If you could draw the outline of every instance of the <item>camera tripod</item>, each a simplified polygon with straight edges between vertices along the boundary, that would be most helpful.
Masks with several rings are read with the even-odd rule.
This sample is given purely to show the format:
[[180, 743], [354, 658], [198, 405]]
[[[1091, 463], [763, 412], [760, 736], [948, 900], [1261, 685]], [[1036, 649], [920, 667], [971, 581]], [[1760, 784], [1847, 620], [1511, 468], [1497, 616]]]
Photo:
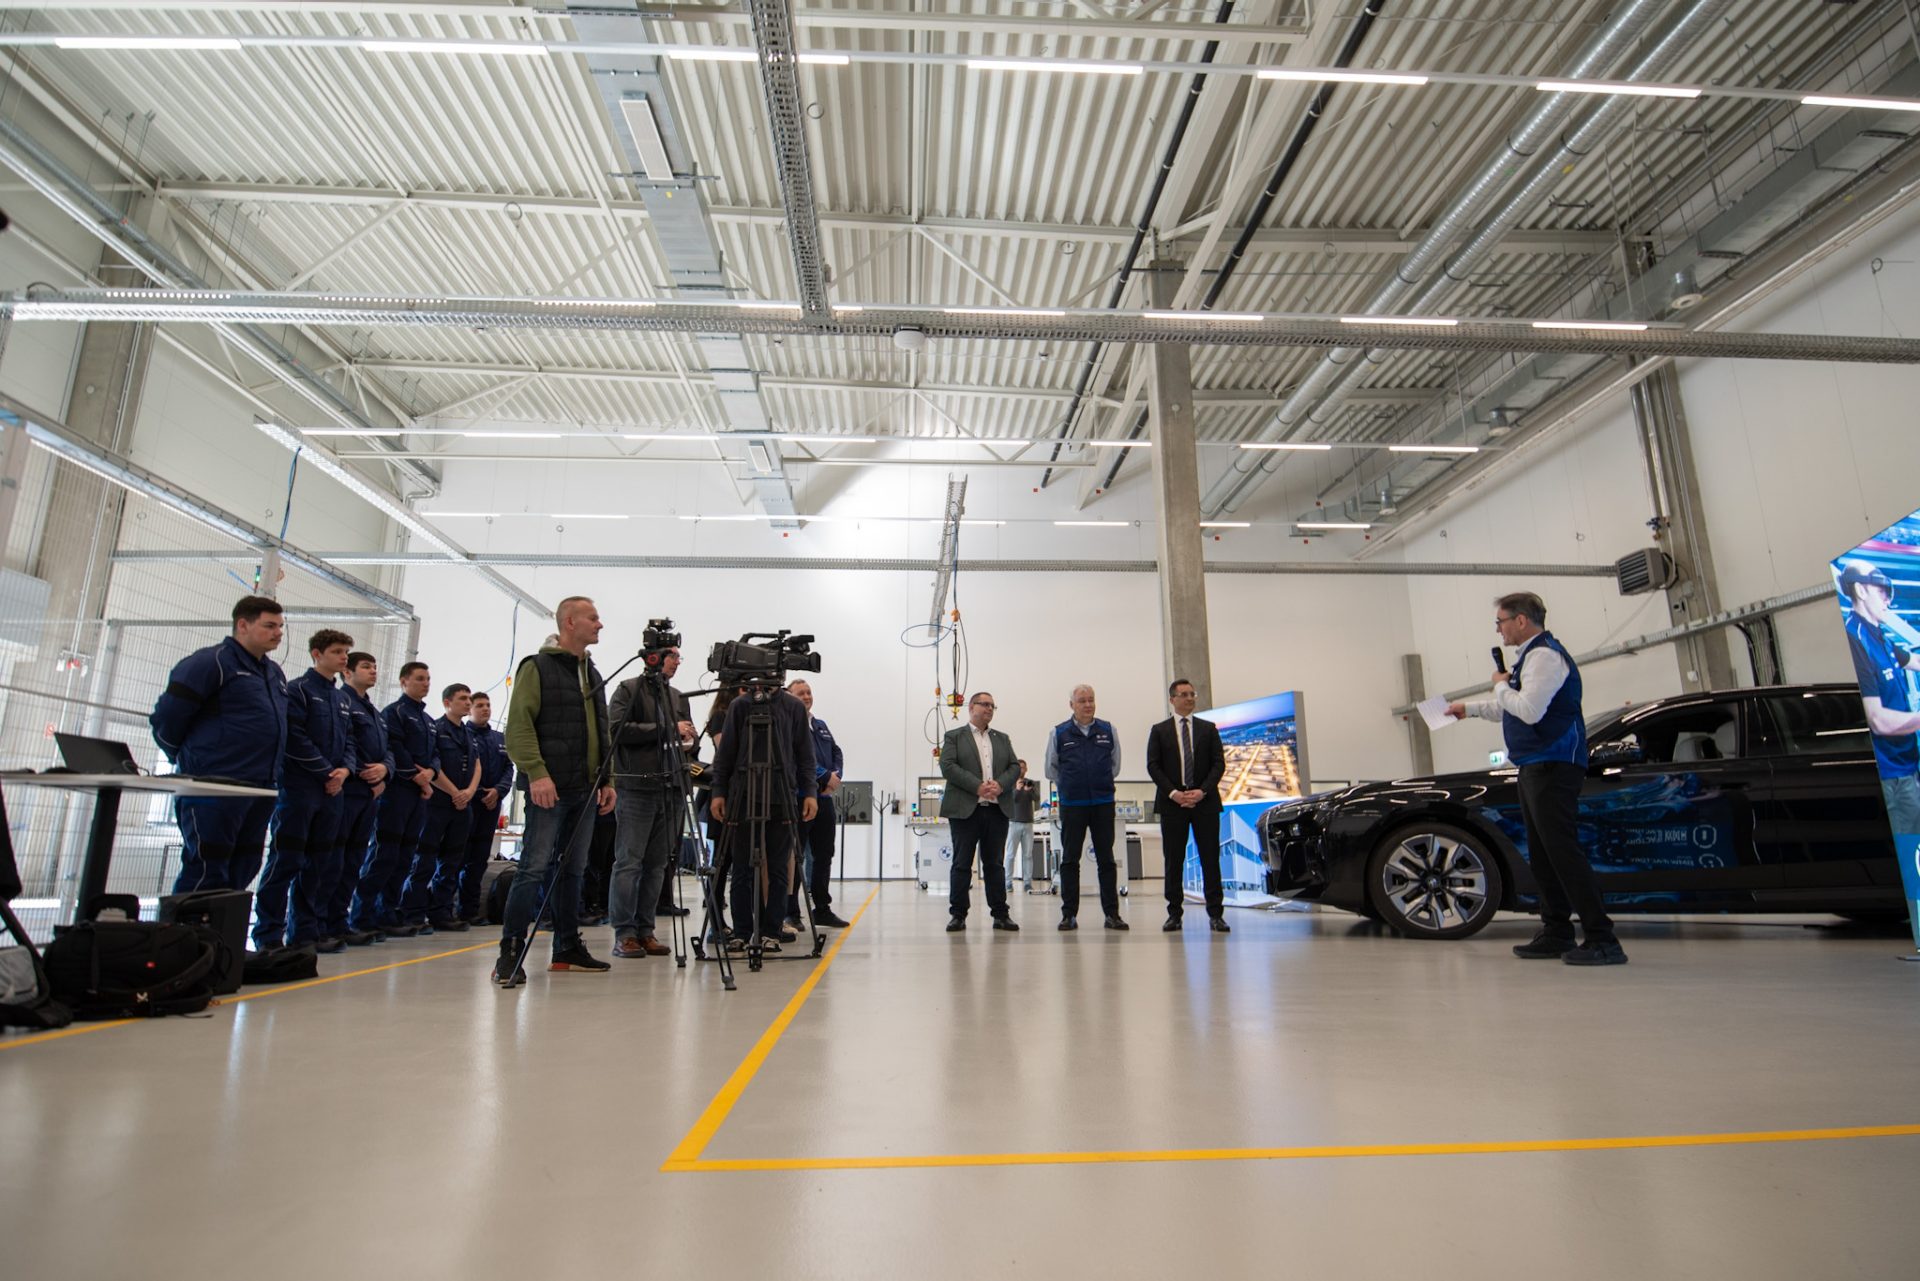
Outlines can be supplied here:
[[[679, 864], [685, 836], [699, 832], [687, 757], [676, 726], [677, 704], [664, 672], [650, 656], [640, 685], [652, 707], [661, 767], [659, 776], [671, 797], [672, 829], [666, 873], [672, 883], [675, 907], [680, 907]], [[689, 945], [688, 917], [676, 912], [672, 917], [673, 952], [677, 968], [686, 968]], [[718, 912], [711, 878], [704, 869], [711, 861], [703, 856], [696, 867], [708, 918]], [[721, 948], [720, 972], [725, 990], [736, 990], [730, 960]], [[699, 940], [692, 940], [692, 950], [704, 959]], [[637, 701], [627, 709], [630, 720]]]
[[[762, 969], [767, 943], [761, 923], [773, 899], [771, 894], [773, 859], [797, 861], [800, 815], [792, 788], [786, 784], [791, 763], [786, 742], [776, 731], [774, 701], [782, 691], [777, 679], [772, 682], [749, 680], [740, 698], [748, 701], [738, 732], [743, 736], [736, 770], [744, 776], [744, 786], [721, 798], [727, 804], [724, 825], [711, 866], [704, 872], [707, 915], [692, 945], [697, 956], [707, 960], [703, 944], [711, 942], [731, 986], [728, 942], [714, 893], [713, 879], [731, 874], [736, 860], [746, 859], [748, 903], [736, 892], [732, 904], [736, 935], [743, 936], [749, 971]], [[806, 905], [806, 925], [811, 941], [810, 957], [819, 957], [826, 943], [815, 922], [810, 886], [802, 896]], [[777, 851], [769, 849], [768, 827], [782, 821], [788, 834], [787, 847]]]

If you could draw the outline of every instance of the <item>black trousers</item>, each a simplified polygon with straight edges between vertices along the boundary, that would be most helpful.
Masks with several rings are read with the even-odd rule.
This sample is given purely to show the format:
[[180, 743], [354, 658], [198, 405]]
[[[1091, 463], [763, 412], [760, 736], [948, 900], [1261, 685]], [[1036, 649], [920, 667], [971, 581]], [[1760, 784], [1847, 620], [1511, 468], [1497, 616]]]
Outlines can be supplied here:
[[[783, 927], [789, 884], [789, 863], [795, 856], [794, 825], [782, 816], [767, 820], [765, 826], [767, 889], [764, 899], [759, 895], [748, 847], [750, 828], [744, 821], [723, 831], [723, 839], [728, 843], [733, 914], [733, 935], [744, 939], [753, 934], [754, 906], [758, 905], [761, 937], [777, 939]], [[742, 790], [739, 802], [744, 805], [745, 794]], [[730, 804], [729, 815], [735, 812]]]
[[1165, 894], [1169, 916], [1178, 920], [1181, 916], [1185, 905], [1183, 876], [1186, 846], [1191, 832], [1202, 870], [1206, 908], [1209, 918], [1222, 917], [1224, 900], [1220, 863], [1220, 808], [1200, 803], [1190, 810], [1171, 803], [1159, 816], [1165, 866]]
[[1004, 853], [1009, 820], [996, 803], [986, 802], [978, 805], [971, 815], [949, 818], [952, 855], [949, 902], [951, 915], [964, 920], [970, 911], [970, 890], [973, 865], [978, 855], [990, 913], [997, 918], [1009, 913], [1004, 865]]
[[[832, 862], [837, 840], [837, 815], [832, 796], [820, 795], [815, 820], [800, 825], [803, 869], [812, 902], [812, 910], [815, 914], [830, 910]], [[798, 916], [798, 888], [801, 879], [796, 875], [794, 890], [789, 893], [789, 915]]]
[[1105, 916], [1118, 916], [1120, 912], [1116, 867], [1113, 854], [1115, 809], [1113, 802], [1083, 806], [1062, 806], [1058, 809], [1061, 837], [1060, 871], [1062, 916], [1066, 918], [1077, 917], [1080, 897], [1080, 861], [1084, 841], [1090, 835], [1096, 862], [1102, 909]]
[[1594, 873], [1577, 837], [1577, 803], [1585, 773], [1582, 767], [1564, 761], [1520, 765], [1518, 784], [1522, 814], [1527, 836], [1530, 869], [1539, 889], [1543, 932], [1553, 937], [1573, 939], [1572, 915], [1578, 914], [1588, 943], [1614, 940], [1614, 925], [1606, 914]]

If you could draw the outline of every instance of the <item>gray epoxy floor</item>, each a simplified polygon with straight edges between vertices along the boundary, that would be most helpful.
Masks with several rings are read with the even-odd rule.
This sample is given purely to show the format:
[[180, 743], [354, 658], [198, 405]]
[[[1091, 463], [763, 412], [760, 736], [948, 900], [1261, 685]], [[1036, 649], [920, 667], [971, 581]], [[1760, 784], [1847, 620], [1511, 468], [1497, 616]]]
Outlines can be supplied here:
[[[631, 1273], [944, 1278], [1007, 1272], [1070, 1277], [1168, 1274], [1473, 1277], [1912, 1277], [1919, 1243], [1920, 1137], [1577, 1152], [928, 1168], [660, 1172], [665, 1161], [814, 967], [782, 959], [723, 994], [711, 966], [621, 961], [609, 976], [535, 974], [517, 993], [490, 988], [490, 948], [224, 1006], [213, 1016], [122, 1027], [0, 1050], [0, 1276], [326, 1277], [368, 1274], [474, 1278]], [[1462, 945], [1410, 944], [1341, 915], [1232, 914], [1234, 934], [1161, 935], [1157, 903], [1131, 902], [1132, 933], [1054, 933], [1054, 899], [1019, 898], [1024, 933], [945, 935], [943, 902], [898, 883], [884, 886], [704, 1152], [709, 1160], [1230, 1149], [1693, 1134], [1920, 1123], [1912, 1086], [1920, 1056], [1920, 968], [1894, 961], [1904, 943], [1773, 920], [1624, 923], [1630, 966], [1588, 973], [1508, 956], [1532, 926], [1515, 918]], [[489, 941], [476, 934], [393, 942], [323, 961], [323, 977]], [[840, 910], [850, 916], [871, 887], [848, 885]]]

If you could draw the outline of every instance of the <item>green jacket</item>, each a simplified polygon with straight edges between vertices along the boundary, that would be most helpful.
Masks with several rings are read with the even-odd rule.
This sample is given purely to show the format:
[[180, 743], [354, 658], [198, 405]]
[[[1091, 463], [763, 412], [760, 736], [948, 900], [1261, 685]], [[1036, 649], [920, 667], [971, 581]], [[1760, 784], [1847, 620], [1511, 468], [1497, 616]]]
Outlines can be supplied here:
[[[537, 672], [529, 670], [530, 658], [522, 660], [513, 686], [504, 740], [509, 758], [528, 782], [549, 778], [550, 774], [540, 749], [536, 726], [541, 704], [541, 686]], [[588, 731], [587, 756], [589, 778], [597, 773], [601, 758], [600, 745], [601, 735], [594, 698], [585, 698], [585, 709]], [[554, 646], [542, 646], [540, 653], [562, 655], [569, 652]]]
[[[939, 759], [941, 774], [946, 781], [938, 816], [946, 818], [971, 816], [979, 804], [977, 794], [984, 780], [971, 725], [964, 724], [948, 732], [942, 744]], [[997, 806], [1010, 818], [1014, 815], [1013, 788], [1019, 776], [1018, 758], [1007, 735], [1001, 731], [988, 729], [992, 757], [990, 777], [1002, 787]]]

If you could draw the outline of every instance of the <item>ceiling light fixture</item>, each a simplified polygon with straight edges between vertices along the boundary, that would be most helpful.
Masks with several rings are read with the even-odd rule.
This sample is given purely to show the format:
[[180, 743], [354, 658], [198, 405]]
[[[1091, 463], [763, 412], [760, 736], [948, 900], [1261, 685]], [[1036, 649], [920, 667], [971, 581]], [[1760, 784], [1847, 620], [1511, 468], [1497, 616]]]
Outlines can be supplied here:
[[1276, 81], [1322, 82], [1407, 86], [1421, 86], [1429, 83], [1429, 77], [1417, 74], [1373, 72], [1359, 72], [1340, 70], [1301, 68], [1273, 68], [1256, 72], [1256, 79]]
[[264, 435], [303, 458], [436, 549], [450, 556], [460, 555], [456, 550], [395, 496], [364, 480], [326, 450], [295, 437], [289, 429], [276, 423], [261, 421], [255, 425]]
[[1130, 526], [1131, 522], [1125, 521], [1069, 520], [1054, 520], [1053, 525], [1057, 527], [1087, 527], [1110, 528], [1124, 528]]
[[738, 515], [684, 515], [677, 517], [682, 522], [711, 522], [715, 521], [744, 522], [758, 521], [767, 518], [757, 514], [742, 514]]
[[1546, 330], [1570, 330], [1636, 332], [1648, 330], [1650, 326], [1646, 323], [1632, 322], [1552, 321], [1535, 321], [1530, 323], [1532, 328]]
[[580, 521], [597, 520], [625, 521], [631, 518], [625, 514], [585, 513], [551, 513], [549, 518], [559, 520], [575, 520]]
[[1144, 67], [1138, 64], [1114, 63], [1086, 63], [1068, 60], [1048, 59], [967, 59], [964, 65], [971, 70], [986, 71], [1039, 72], [1058, 72], [1082, 74], [1136, 76], [1144, 73]]
[[734, 306], [743, 310], [766, 311], [800, 311], [799, 303], [747, 300], [727, 300]]
[[841, 444], [880, 444], [880, 438], [861, 436], [807, 435], [776, 435], [773, 439], [793, 443], [834, 445]]
[[1231, 521], [1202, 521], [1199, 526], [1204, 529], [1251, 528], [1251, 522]]
[[1396, 453], [1419, 454], [1472, 454], [1480, 451], [1480, 447], [1469, 445], [1388, 445], [1388, 451]]
[[1534, 87], [1538, 91], [1554, 92], [1691, 99], [1700, 97], [1703, 91], [1698, 88], [1664, 85], [1576, 81], [1540, 81]]
[[240, 40], [226, 37], [110, 35], [91, 36], [63, 36], [56, 38], [54, 42], [58, 48], [69, 50], [173, 50], [238, 51], [242, 48]]
[[988, 527], [1001, 527], [1008, 523], [1003, 520], [973, 519], [962, 518], [958, 523], [963, 526]]
[[1378, 326], [1395, 325], [1437, 327], [1455, 327], [1461, 322], [1457, 319], [1449, 318], [1406, 316], [1341, 316], [1340, 323], [1365, 326], [1370, 325]]
[[1143, 313], [1143, 318], [1156, 320], [1185, 321], [1216, 320], [1238, 322], [1258, 322], [1266, 319], [1265, 315], [1257, 313], [1235, 313], [1204, 311], [1148, 311]]
[[399, 437], [407, 434], [406, 429], [309, 428], [300, 429], [302, 435], [306, 437]]
[[666, 56], [676, 60], [727, 62], [753, 62], [758, 60], [758, 53], [754, 50], [713, 47], [700, 48], [696, 47], [671, 50]]
[[1372, 527], [1370, 523], [1352, 522], [1317, 521], [1294, 521], [1295, 528], [1306, 529], [1331, 530], [1368, 530]]
[[436, 511], [421, 513], [436, 519], [459, 518], [494, 519], [517, 515], [522, 516], [532, 514], [530, 513], [480, 512], [450, 511]]
[[356, 46], [369, 52], [399, 54], [470, 54], [512, 56], [536, 56], [546, 54], [549, 50], [545, 44], [518, 42], [455, 42], [420, 40], [404, 41], [382, 40], [367, 40]]
[[1081, 445], [1091, 448], [1123, 449], [1146, 448], [1152, 448], [1152, 442], [1147, 440], [1089, 440], [1079, 441]]
[[850, 64], [851, 60], [850, 56], [846, 54], [828, 53], [814, 53], [804, 52], [797, 55], [797, 61], [802, 65], [815, 65], [842, 66]]
[[619, 104], [641, 162], [642, 170], [650, 180], [660, 182], [671, 181], [675, 175], [651, 102], [642, 95], [622, 97]]
[[1800, 100], [1803, 106], [1909, 111], [1920, 111], [1920, 101], [1847, 96], [1821, 95], [1807, 95]]
[[1290, 451], [1304, 451], [1327, 452], [1335, 448], [1332, 444], [1312, 442], [1242, 442], [1238, 447], [1245, 450]]
[[1010, 317], [1059, 318], [1065, 317], [1067, 313], [1063, 310], [1049, 309], [1014, 308], [942, 308], [944, 314], [956, 316]]

